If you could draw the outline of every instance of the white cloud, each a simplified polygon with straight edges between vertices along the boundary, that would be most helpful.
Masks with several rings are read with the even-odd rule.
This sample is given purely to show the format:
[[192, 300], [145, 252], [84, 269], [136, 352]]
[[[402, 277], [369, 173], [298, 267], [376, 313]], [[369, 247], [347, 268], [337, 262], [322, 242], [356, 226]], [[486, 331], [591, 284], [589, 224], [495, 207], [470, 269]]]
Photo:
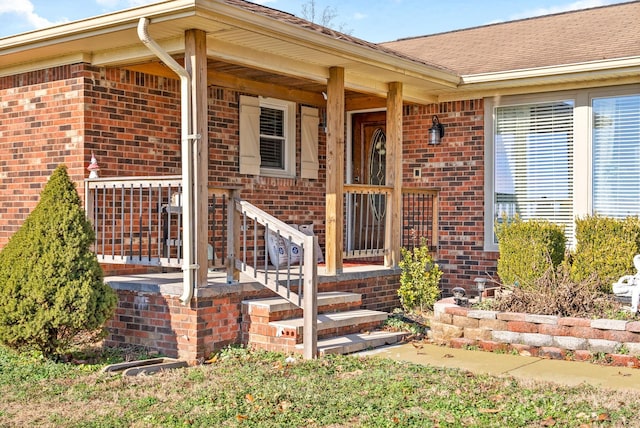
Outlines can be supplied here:
[[30, 26], [36, 28], [42, 28], [54, 25], [61, 22], [53, 22], [35, 13], [33, 5], [30, 0], [2, 0], [0, 3], [0, 14], [14, 14], [25, 21]]
[[365, 14], [360, 12], [356, 12], [355, 14], [354, 12], [353, 18], [356, 20], [361, 20], [366, 18], [368, 16]]

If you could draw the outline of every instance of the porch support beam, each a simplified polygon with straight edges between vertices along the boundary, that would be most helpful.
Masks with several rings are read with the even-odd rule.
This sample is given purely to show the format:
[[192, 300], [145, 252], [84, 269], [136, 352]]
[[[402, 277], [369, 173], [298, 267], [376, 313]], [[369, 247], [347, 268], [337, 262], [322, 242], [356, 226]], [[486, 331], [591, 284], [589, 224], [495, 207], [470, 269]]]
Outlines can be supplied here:
[[386, 174], [385, 179], [386, 184], [393, 187], [391, 194], [387, 201], [387, 211], [385, 233], [385, 246], [389, 251], [385, 255], [385, 267], [396, 267], [400, 259], [402, 195], [402, 142], [403, 138], [402, 131], [402, 124], [403, 86], [401, 82], [390, 82], [387, 100], [387, 116], [386, 120], [387, 138], [386, 142], [387, 156]]
[[345, 113], [344, 68], [338, 67], [331, 67], [327, 87], [327, 112], [326, 185], [326, 266], [327, 274], [334, 275], [342, 272], [343, 266], [343, 240], [344, 220], [343, 216], [344, 196], [345, 130]]
[[206, 35], [205, 31], [192, 29], [185, 32], [185, 68], [191, 77], [192, 111], [192, 132], [200, 137], [193, 140], [192, 154], [194, 190], [193, 196], [194, 222], [195, 262], [198, 266], [195, 280], [197, 288], [207, 286], [208, 260], [208, 253], [207, 249], [208, 239], [208, 137], [207, 126], [208, 121], [207, 100], [207, 62]]

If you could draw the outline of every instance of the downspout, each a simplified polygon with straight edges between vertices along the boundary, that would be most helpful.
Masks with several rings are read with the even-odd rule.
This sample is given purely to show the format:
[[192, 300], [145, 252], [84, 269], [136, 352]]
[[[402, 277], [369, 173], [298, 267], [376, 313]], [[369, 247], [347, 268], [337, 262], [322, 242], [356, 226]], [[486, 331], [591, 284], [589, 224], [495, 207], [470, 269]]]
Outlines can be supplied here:
[[182, 168], [182, 182], [183, 242], [183, 293], [180, 299], [183, 304], [188, 304], [193, 296], [195, 278], [194, 271], [199, 267], [194, 263], [193, 238], [193, 219], [191, 206], [193, 197], [193, 191], [192, 140], [199, 138], [192, 134], [191, 93], [191, 78], [188, 72], [152, 39], [147, 32], [149, 20], [143, 17], [139, 21], [137, 29], [139, 40], [166, 65], [180, 77], [181, 85], [181, 146]]

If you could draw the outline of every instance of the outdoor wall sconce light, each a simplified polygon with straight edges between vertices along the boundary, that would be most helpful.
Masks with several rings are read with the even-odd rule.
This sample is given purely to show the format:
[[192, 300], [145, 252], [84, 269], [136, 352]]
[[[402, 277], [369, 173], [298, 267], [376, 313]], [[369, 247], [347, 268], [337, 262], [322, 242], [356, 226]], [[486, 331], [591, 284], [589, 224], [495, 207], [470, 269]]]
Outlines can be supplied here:
[[444, 127], [439, 121], [437, 116], [435, 114], [432, 119], [432, 126], [429, 130], [429, 144], [434, 145], [438, 145], [445, 134]]

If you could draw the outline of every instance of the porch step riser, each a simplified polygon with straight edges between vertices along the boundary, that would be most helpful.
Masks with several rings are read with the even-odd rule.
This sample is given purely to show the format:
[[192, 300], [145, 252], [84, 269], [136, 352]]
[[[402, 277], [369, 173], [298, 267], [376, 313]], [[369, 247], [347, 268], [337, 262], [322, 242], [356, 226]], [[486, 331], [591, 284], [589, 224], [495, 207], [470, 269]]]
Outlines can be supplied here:
[[[367, 325], [384, 322], [387, 318], [388, 314], [384, 312], [361, 309], [334, 313], [319, 314], [317, 318], [317, 329], [319, 334], [323, 331], [337, 328], [358, 326], [363, 325]], [[292, 319], [271, 322], [268, 324], [284, 331], [295, 331], [300, 335], [302, 332], [304, 321], [303, 317]]]
[[[395, 342], [401, 335], [376, 331], [389, 316], [386, 312], [359, 309], [362, 303], [361, 295], [347, 292], [318, 293], [318, 315], [317, 332], [319, 344], [319, 354], [356, 352], [360, 350]], [[243, 343], [249, 347], [288, 353], [303, 353], [303, 333], [304, 327], [303, 310], [282, 298], [270, 298], [244, 301], [242, 307], [243, 314], [242, 331]]]
[[[291, 342], [294, 345], [303, 343], [304, 337], [301, 331], [291, 330], [292, 329], [282, 330], [270, 326], [268, 327], [253, 327], [247, 333], [249, 337], [262, 337], [266, 338], [271, 337], [278, 339], [284, 339]], [[330, 338], [338, 336], [360, 333], [365, 334], [381, 327], [381, 322], [370, 322], [372, 323], [367, 323], [337, 328], [324, 329], [318, 332], [318, 339]]]
[[[277, 311], [269, 311], [268, 308], [257, 306], [243, 305], [243, 317], [262, 322], [273, 322], [290, 319], [299, 318], [303, 316], [303, 309], [299, 308]], [[361, 301], [353, 303], [336, 304], [319, 306], [318, 311], [319, 314], [330, 313], [335, 313], [353, 310], [360, 308], [361, 304]]]
[[[364, 310], [355, 310], [344, 312], [318, 315], [317, 333], [319, 339], [331, 337], [372, 331], [380, 327], [389, 315], [383, 312]], [[243, 322], [243, 342], [248, 345], [253, 345], [251, 337], [258, 338], [263, 342], [271, 343], [266, 338], [287, 339], [292, 345], [303, 343], [303, 319], [299, 318], [267, 323], [261, 323], [252, 317], [250, 322]]]
[[[325, 339], [318, 340], [318, 354], [321, 356], [333, 354], [349, 354], [401, 342], [409, 334], [405, 332], [395, 332], [377, 331], [370, 333], [360, 333], [348, 334]], [[250, 339], [251, 347], [255, 349], [260, 349], [278, 352], [302, 354], [304, 349], [303, 343], [294, 343], [291, 339], [271, 337], [251, 334]]]
[[255, 333], [250, 333], [246, 336], [246, 346], [255, 349], [260, 349], [268, 351], [291, 353], [302, 353], [296, 347], [296, 343], [294, 339], [285, 337], [278, 337], [267, 335], [263, 335]]
[[[288, 338], [294, 341], [294, 343], [302, 343], [303, 339], [303, 329], [285, 329], [264, 323], [257, 323], [253, 321], [243, 323], [242, 328], [244, 338], [248, 335], [257, 335], [267, 337]], [[340, 335], [344, 335], [356, 333], [366, 333], [378, 329], [382, 325], [383, 321], [375, 321], [367, 323], [365, 322], [346, 326], [331, 328], [318, 329], [318, 338], [325, 338]]]

